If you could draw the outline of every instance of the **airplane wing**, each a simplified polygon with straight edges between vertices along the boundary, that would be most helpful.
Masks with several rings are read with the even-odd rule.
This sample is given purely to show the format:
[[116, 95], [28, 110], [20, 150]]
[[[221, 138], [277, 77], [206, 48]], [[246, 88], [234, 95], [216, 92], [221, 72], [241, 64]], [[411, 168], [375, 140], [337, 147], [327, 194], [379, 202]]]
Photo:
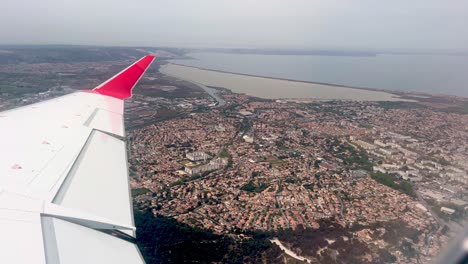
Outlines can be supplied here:
[[0, 263], [144, 263], [137, 247], [132, 241], [135, 235], [131, 196], [129, 187], [124, 123], [123, 119], [124, 99], [130, 97], [133, 88], [155, 57], [149, 55], [142, 58], [118, 74], [92, 90], [78, 92], [46, 101], [0, 113]]

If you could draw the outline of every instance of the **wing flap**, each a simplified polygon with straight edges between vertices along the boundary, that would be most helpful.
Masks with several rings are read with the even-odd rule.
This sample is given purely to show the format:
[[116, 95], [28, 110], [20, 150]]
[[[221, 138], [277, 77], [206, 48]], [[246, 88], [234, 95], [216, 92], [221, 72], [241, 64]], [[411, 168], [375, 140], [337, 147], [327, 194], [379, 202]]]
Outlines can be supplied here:
[[46, 232], [51, 235], [45, 236], [45, 246], [48, 258], [53, 263], [137, 263], [144, 263], [135, 244], [126, 241], [101, 232], [59, 219], [47, 217], [43, 217], [43, 221], [49, 224]]
[[[133, 227], [133, 216], [132, 207], [129, 190], [126, 151], [126, 146], [124, 141], [99, 131], [93, 131], [85, 146], [58, 193], [53, 202], [65, 207], [76, 209], [113, 220]], [[129, 234], [133, 235], [133, 231], [125, 230]]]

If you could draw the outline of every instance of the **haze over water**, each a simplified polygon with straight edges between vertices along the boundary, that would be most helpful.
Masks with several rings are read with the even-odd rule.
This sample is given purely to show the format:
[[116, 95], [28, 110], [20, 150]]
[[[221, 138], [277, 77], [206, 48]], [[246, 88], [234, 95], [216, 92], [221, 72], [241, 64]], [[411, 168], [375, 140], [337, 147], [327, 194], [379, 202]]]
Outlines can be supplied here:
[[173, 60], [174, 63], [216, 70], [255, 75], [296, 80], [327, 83], [379, 89], [420, 92], [434, 94], [445, 94], [463, 96], [468, 96], [468, 56], [424, 55], [392, 55], [386, 54], [374, 56], [321, 56], [299, 55], [263, 55], [202, 52], [198, 53], [191, 53], [187, 55], [195, 59]]

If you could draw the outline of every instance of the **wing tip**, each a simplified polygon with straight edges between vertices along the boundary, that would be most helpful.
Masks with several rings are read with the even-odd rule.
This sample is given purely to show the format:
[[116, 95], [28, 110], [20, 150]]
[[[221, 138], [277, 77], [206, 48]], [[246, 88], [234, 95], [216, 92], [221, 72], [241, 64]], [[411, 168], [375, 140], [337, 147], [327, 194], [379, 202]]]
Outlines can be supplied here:
[[111, 78], [92, 90], [90, 90], [94, 93], [96, 93], [109, 96], [123, 100], [132, 96], [132, 91], [134, 87], [138, 82], [144, 74], [154, 60], [156, 56], [152, 54], [149, 54], [144, 56], [128, 67], [116, 75]]

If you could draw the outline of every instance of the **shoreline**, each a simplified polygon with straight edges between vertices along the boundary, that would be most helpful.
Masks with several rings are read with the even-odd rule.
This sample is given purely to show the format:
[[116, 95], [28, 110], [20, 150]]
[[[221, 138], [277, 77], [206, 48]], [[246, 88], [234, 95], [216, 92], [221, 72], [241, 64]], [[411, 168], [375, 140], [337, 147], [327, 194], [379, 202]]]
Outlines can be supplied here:
[[290, 100], [311, 100], [316, 101], [339, 100], [366, 101], [399, 101], [416, 102], [418, 100], [409, 94], [398, 93], [381, 90], [360, 87], [356, 88], [351, 86], [312, 82], [251, 75], [247, 74], [240, 74], [217, 70], [212, 70], [199, 67], [188, 66], [181, 64], [168, 62], [159, 69], [161, 73], [196, 83], [200, 83], [206, 86], [222, 87], [234, 92], [264, 99], [277, 100], [281, 99]]
[[[193, 66], [178, 63], [170, 62], [167, 63], [169, 64], [186, 67], [215, 72], [229, 74], [252, 77], [267, 79], [274, 80], [278, 80], [292, 82], [309, 84], [322, 85], [341, 88], [346, 88], [363, 90], [377, 92], [383, 92], [392, 94], [401, 97], [405, 96], [422, 97], [430, 97], [435, 96], [427, 93], [407, 91], [402, 91], [388, 90], [376, 88], [363, 87], [347, 85], [322, 82], [307, 81], [284, 78], [250, 74], [219, 70], [212, 69], [203, 67]], [[446, 96], [451, 96], [449, 95], [443, 95]]]

